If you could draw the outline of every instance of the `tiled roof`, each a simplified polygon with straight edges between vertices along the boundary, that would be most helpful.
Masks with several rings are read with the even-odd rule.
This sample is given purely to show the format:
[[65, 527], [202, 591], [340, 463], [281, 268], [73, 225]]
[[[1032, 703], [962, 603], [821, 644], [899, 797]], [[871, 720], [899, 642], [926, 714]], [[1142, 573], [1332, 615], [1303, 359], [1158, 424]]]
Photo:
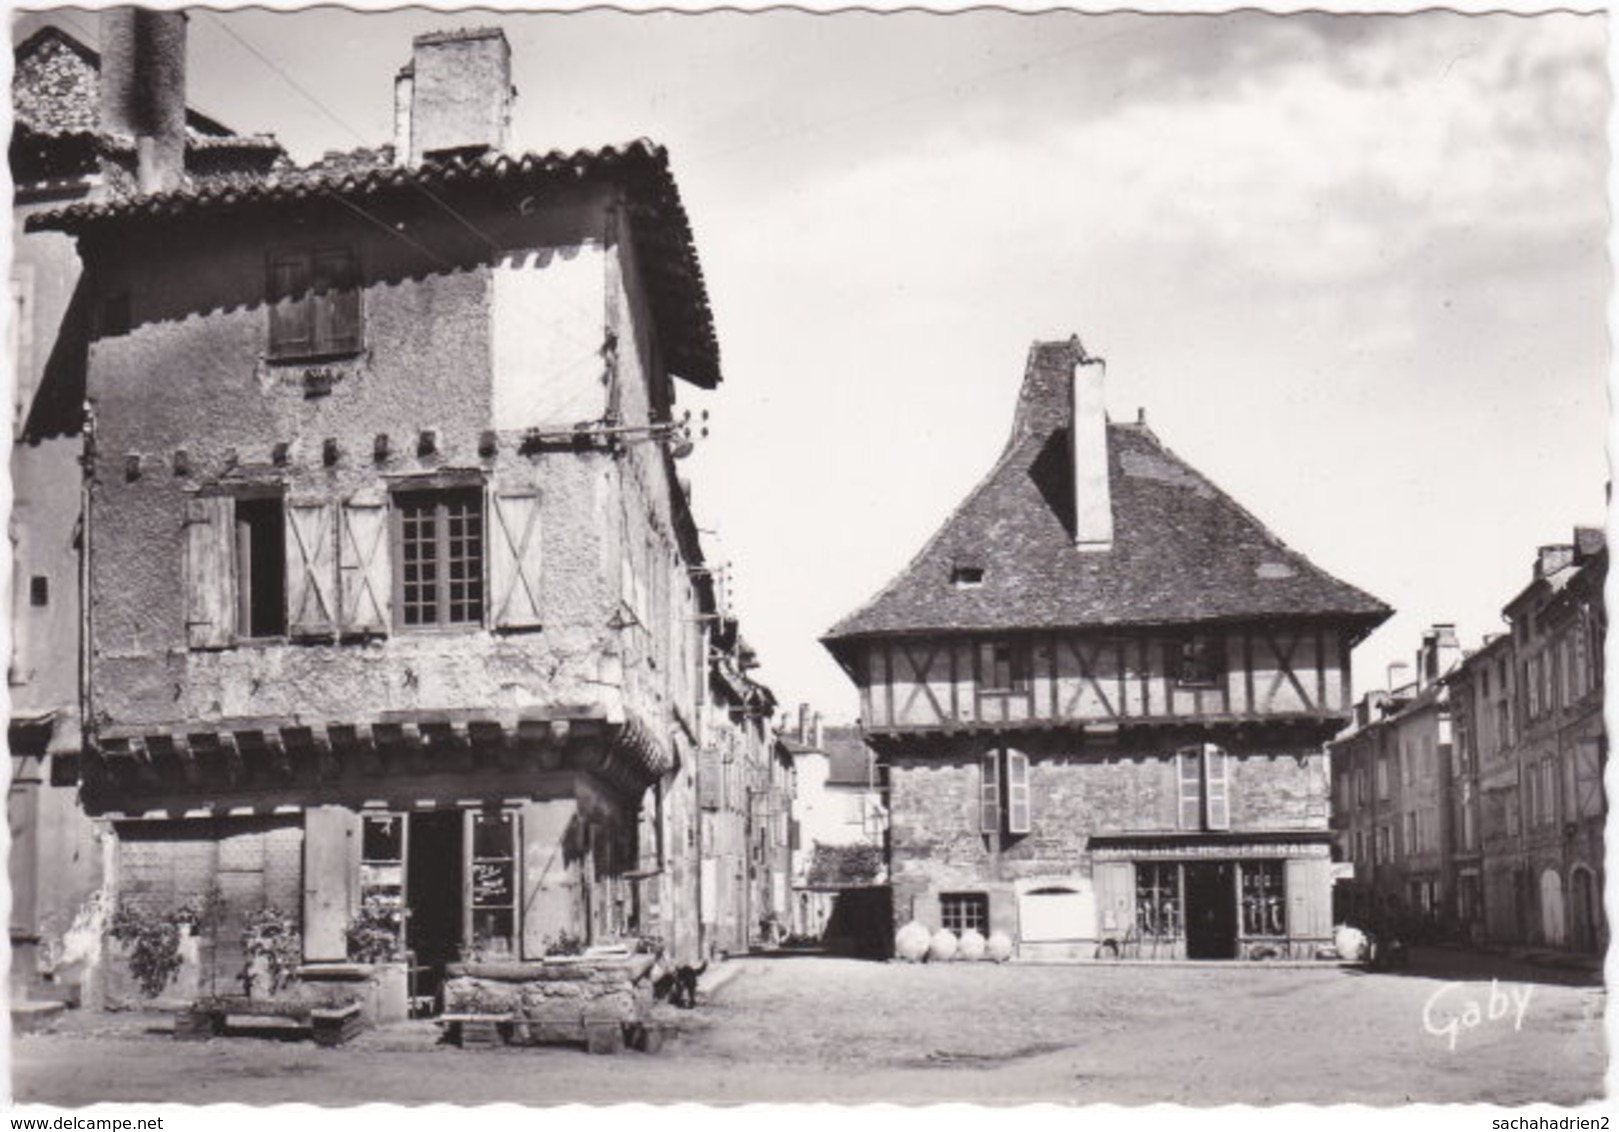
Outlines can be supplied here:
[[[910, 564], [869, 603], [834, 626], [823, 639], [834, 650], [841, 641], [874, 634], [1180, 624], [1296, 616], [1336, 618], [1369, 630], [1393, 612], [1380, 601], [1317, 568], [1161, 443], [1144, 424], [1106, 426], [1115, 541], [1109, 551], [1079, 551], [1074, 545], [1069, 422], [1074, 343], [1037, 344], [1031, 354], [1011, 437], [999, 460]], [[978, 585], [957, 585], [951, 577], [957, 567], [983, 571]]]
[[324, 197], [357, 201], [422, 195], [424, 189], [439, 197], [476, 186], [523, 189], [612, 181], [629, 191], [628, 214], [648, 278], [660, 338], [670, 372], [697, 385], [712, 389], [720, 380], [717, 343], [705, 285], [687, 218], [663, 148], [643, 139], [620, 147], [512, 156], [501, 154], [459, 155], [413, 167], [356, 162], [348, 164], [326, 160], [308, 168], [278, 171], [249, 185], [202, 185], [175, 191], [81, 204], [30, 217], [28, 230], [53, 229], [76, 233], [111, 225], [251, 212]]

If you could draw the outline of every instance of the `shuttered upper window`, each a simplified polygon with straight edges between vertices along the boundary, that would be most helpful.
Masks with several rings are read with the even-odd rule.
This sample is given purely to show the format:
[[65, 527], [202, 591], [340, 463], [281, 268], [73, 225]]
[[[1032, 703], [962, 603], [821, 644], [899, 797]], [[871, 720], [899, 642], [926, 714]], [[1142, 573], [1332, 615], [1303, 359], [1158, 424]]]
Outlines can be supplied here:
[[270, 256], [268, 281], [269, 329], [268, 356], [278, 360], [310, 359], [356, 353], [362, 346], [361, 306], [358, 265], [353, 250], [342, 246], [281, 251]]
[[1022, 835], [1032, 831], [1029, 760], [1024, 753], [1009, 749], [988, 751], [981, 756], [980, 833]]

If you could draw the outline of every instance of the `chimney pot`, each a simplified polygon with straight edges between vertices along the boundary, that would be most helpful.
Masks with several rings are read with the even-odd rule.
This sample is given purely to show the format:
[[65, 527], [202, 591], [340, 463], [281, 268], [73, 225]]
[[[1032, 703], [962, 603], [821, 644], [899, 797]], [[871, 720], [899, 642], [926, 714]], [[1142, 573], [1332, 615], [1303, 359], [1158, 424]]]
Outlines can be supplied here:
[[186, 15], [180, 10], [157, 10], [135, 7], [107, 8], [101, 15], [102, 52], [99, 83], [101, 127], [109, 133], [134, 140], [137, 187], [142, 194], [169, 191], [182, 187], [185, 167]]
[[413, 62], [396, 77], [395, 94], [396, 149], [408, 155], [408, 165], [417, 166], [429, 155], [446, 150], [505, 149], [513, 94], [510, 78], [510, 48], [500, 28], [482, 28], [424, 34], [413, 39]]

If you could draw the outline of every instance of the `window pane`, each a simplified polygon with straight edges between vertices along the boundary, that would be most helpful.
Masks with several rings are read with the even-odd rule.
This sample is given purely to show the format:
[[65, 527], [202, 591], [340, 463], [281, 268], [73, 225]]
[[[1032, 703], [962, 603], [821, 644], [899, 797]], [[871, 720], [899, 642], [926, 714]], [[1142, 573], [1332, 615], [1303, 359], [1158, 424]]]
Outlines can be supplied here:
[[399, 861], [403, 859], [403, 818], [398, 815], [365, 816], [363, 823], [362, 858], [369, 862]]

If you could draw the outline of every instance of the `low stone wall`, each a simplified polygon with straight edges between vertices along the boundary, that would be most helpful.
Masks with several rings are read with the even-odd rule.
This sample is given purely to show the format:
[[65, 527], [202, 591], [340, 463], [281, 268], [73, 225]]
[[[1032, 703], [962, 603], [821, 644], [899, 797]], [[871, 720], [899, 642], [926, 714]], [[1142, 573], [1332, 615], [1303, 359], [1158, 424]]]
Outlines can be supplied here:
[[653, 1000], [651, 955], [622, 957], [567, 957], [535, 962], [487, 962], [450, 965], [444, 989], [446, 1014], [508, 1015], [512, 1020], [511, 1040], [517, 1044], [584, 1040], [591, 1026], [644, 1024], [650, 1015]]

